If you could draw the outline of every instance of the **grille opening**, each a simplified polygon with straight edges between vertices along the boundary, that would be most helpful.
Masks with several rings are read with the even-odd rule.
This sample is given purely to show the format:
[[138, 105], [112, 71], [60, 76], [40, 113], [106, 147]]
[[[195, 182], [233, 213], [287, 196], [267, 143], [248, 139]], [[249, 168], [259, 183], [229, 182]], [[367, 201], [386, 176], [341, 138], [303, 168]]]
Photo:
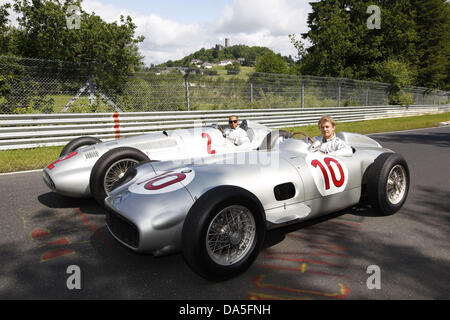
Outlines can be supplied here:
[[44, 181], [49, 188], [53, 191], [57, 190], [56, 189], [55, 185], [53, 181], [50, 176], [49, 176], [47, 172], [44, 171]]
[[128, 220], [110, 208], [106, 208], [106, 222], [111, 232], [120, 240], [126, 244], [132, 247], [137, 248], [139, 243], [139, 233], [137, 227], [132, 223]]
[[277, 201], [280, 201], [289, 199], [294, 197], [296, 191], [294, 186], [293, 183], [285, 183], [283, 184], [277, 185], [274, 189], [274, 194]]

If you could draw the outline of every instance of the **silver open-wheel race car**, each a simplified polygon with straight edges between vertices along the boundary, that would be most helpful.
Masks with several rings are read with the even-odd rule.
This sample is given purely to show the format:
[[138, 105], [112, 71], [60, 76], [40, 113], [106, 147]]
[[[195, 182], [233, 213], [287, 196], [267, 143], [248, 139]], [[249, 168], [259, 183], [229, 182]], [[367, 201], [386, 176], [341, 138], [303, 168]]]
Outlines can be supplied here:
[[223, 128], [216, 124], [206, 125], [189, 129], [180, 129], [168, 131], [153, 132], [137, 136], [102, 142], [98, 138], [85, 136], [70, 141], [62, 150], [59, 158], [44, 168], [43, 177], [47, 186], [56, 193], [71, 197], [88, 197], [92, 196], [103, 206], [105, 198], [128, 169], [141, 162], [201, 158], [226, 153], [243, 152], [274, 144], [284, 137], [289, 137], [289, 133], [282, 131], [272, 131], [265, 126], [252, 121], [243, 120], [240, 125], [247, 133], [251, 143], [238, 146], [223, 136]]
[[112, 235], [122, 244], [133, 251], [161, 255], [181, 251], [188, 265], [201, 276], [211, 280], [225, 280], [244, 272], [256, 258], [264, 242], [266, 231], [318, 217], [358, 204], [363, 197], [367, 196], [372, 207], [382, 215], [392, 214], [401, 208], [407, 197], [409, 186], [409, 171], [407, 163], [401, 155], [383, 147], [371, 138], [358, 134], [341, 132], [336, 134], [353, 148], [352, 156], [333, 156], [319, 152], [320, 142], [308, 143], [306, 139], [286, 139], [271, 148], [235, 154], [220, 155], [189, 163], [185, 161], [172, 161], [145, 163], [128, 170], [105, 201], [107, 226]]

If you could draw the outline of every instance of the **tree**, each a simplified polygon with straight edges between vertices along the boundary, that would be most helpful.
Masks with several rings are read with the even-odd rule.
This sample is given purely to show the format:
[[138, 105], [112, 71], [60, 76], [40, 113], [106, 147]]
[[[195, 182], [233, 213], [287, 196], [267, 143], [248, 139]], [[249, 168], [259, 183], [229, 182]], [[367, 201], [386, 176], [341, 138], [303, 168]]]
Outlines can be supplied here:
[[389, 96], [389, 103], [392, 104], [408, 105], [412, 103], [412, 96], [404, 92], [403, 89], [406, 86], [412, 85], [415, 81], [417, 75], [411, 69], [408, 64], [402, 61], [391, 58], [375, 66], [375, 69], [377, 73], [375, 80], [392, 84], [391, 85]]
[[321, 76], [343, 77], [353, 77], [353, 71], [349, 60], [356, 55], [358, 45], [353, 38], [354, 34], [351, 29], [351, 17], [349, 8], [344, 1], [332, 1], [324, 0], [311, 4], [313, 11], [309, 14], [307, 22], [310, 29], [308, 33], [302, 35], [303, 39], [308, 39], [313, 45], [306, 50], [306, 54], [299, 52], [303, 57], [302, 62], [302, 73]]
[[288, 73], [288, 70], [286, 62], [272, 51], [268, 51], [270, 52], [265, 53], [262, 57], [257, 60], [255, 71], [257, 72], [272, 73], [276, 73], [280, 74], [284, 73]]
[[[376, 66], [390, 59], [401, 61], [406, 64], [411, 73], [418, 75], [415, 80], [415, 85], [445, 88], [449, 88], [450, 52], [450, 3], [445, 0], [432, 0], [428, 1], [418, 0], [375, 0], [369, 3], [363, 0], [322, 0], [311, 4], [313, 10], [308, 17], [309, 31], [301, 36], [312, 44], [305, 52], [303, 42], [290, 35], [291, 42], [298, 51], [301, 59], [298, 63], [301, 74], [308, 74], [322, 76], [345, 77], [366, 80], [373, 80], [379, 76]], [[380, 10], [381, 25], [379, 29], [372, 29], [367, 27], [367, 21], [370, 16], [367, 12], [369, 4], [378, 6]]]
[[[76, 66], [82, 63], [91, 63], [92, 72], [96, 75], [96, 82], [101, 85], [114, 90], [120, 90], [128, 75], [136, 66], [140, 65], [143, 58], [139, 53], [137, 45], [144, 40], [144, 37], [135, 37], [136, 26], [130, 17], [120, 17], [120, 22], [107, 23], [95, 14], [88, 14], [81, 9], [81, 0], [67, 0], [63, 3], [58, 0], [15, 0], [14, 9], [19, 15], [19, 27], [13, 39], [17, 54], [21, 56], [45, 59], [59, 60], [71, 62]], [[70, 5], [78, 6], [80, 10], [80, 29], [70, 29], [67, 25], [68, 9]]]
[[418, 63], [418, 85], [432, 88], [439, 87], [450, 91], [450, 2], [443, 0], [428, 0], [426, 1], [412, 0], [412, 2], [417, 9], [417, 29], [421, 40], [417, 43], [417, 49], [420, 53], [420, 57]]
[[370, 3], [379, 6], [381, 13], [381, 29], [369, 29], [366, 22], [369, 17], [367, 13], [368, 5], [366, 1], [360, 0], [323, 0], [312, 4], [313, 12], [309, 14], [308, 19], [309, 31], [301, 36], [306, 39], [313, 44], [307, 49], [307, 53], [302, 62], [302, 69], [304, 73], [323, 76], [346, 77], [360, 79], [371, 79], [376, 75], [373, 65], [389, 58], [397, 58], [402, 59], [413, 65], [418, 61], [418, 55], [414, 45], [418, 39], [414, 20], [415, 12], [410, 0], [400, 0], [396, 1], [380, 0]]
[[10, 45], [10, 37], [8, 23], [8, 15], [9, 17], [8, 9], [10, 8], [10, 4], [6, 4], [1, 6], [0, 7], [0, 55], [6, 55], [9, 53]]

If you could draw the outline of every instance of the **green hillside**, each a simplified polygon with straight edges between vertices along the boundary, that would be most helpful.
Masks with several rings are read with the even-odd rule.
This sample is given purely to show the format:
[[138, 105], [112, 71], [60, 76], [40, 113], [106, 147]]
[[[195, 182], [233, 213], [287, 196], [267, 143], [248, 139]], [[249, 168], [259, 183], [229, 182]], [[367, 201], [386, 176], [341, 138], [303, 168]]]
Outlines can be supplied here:
[[[271, 51], [269, 48], [255, 46], [251, 47], [244, 45], [237, 45], [219, 49], [215, 47], [208, 49], [203, 48], [179, 60], [174, 61], [170, 60], [162, 64], [158, 65], [158, 67], [188, 67], [193, 59], [201, 60], [202, 62], [217, 63], [223, 60], [236, 60], [239, 58], [244, 58], [245, 60], [242, 64], [243, 66], [254, 67], [258, 58]], [[290, 57], [282, 57], [287, 63], [292, 63], [295, 61]]]

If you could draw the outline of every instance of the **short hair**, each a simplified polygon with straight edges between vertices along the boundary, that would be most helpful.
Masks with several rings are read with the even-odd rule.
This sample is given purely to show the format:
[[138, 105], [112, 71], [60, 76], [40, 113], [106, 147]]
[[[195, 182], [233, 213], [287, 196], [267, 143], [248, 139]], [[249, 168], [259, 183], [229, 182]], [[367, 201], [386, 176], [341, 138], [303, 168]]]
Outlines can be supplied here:
[[319, 119], [318, 123], [319, 129], [323, 121], [324, 122], [330, 122], [333, 127], [335, 127], [335, 123], [334, 119], [330, 116], [323, 116]]
[[232, 117], [236, 117], [234, 118], [238, 119], [238, 116], [234, 115], [232, 115], [230, 116], [229, 117], [230, 120]]

